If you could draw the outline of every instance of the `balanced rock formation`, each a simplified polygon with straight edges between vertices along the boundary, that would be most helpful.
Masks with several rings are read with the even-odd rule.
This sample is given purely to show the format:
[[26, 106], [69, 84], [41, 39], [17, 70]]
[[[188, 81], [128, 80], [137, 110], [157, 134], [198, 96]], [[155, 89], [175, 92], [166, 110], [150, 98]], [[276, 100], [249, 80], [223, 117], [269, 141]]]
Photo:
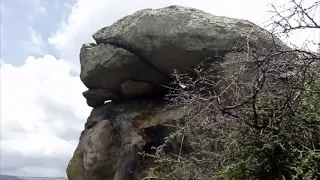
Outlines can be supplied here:
[[195, 9], [177, 6], [171, 6], [166, 8], [156, 9], [147, 9], [141, 10], [129, 16], [122, 18], [110, 26], [103, 28], [96, 32], [93, 36], [97, 44], [86, 44], [82, 46], [80, 55], [81, 71], [81, 80], [90, 90], [84, 94], [88, 101], [88, 105], [94, 107], [103, 104], [106, 100], [125, 99], [130, 99], [138, 97], [149, 96], [149, 97], [161, 92], [161, 86], [170, 82], [172, 72], [175, 70], [187, 69], [196, 65], [205, 60], [210, 61], [224, 61], [224, 57], [229, 53], [237, 51], [240, 52], [247, 47], [249, 41], [251, 48], [260, 49], [266, 48], [273, 38], [269, 33], [249, 21], [224, 17], [215, 16]]
[[[88, 118], [80, 138], [80, 142], [68, 167], [67, 172], [69, 180], [126, 180], [141, 179], [148, 174], [152, 163], [140, 157], [139, 152], [145, 151], [150, 152], [152, 146], [159, 146], [163, 141], [164, 137], [174, 130], [163, 124], [173, 123], [182, 118], [187, 112], [186, 108], [176, 107], [167, 108], [166, 103], [161, 97], [165, 91], [164, 87], [170, 83], [173, 72], [191, 68], [204, 61], [221, 63], [221, 67], [226, 69], [224, 76], [228, 76], [238, 67], [237, 63], [244, 59], [250, 61], [246, 52], [249, 43], [251, 49], [262, 52], [274, 43], [273, 38], [267, 31], [248, 21], [244, 20], [225, 17], [215, 16], [196, 9], [178, 6], [172, 6], [158, 9], [144, 9], [123, 18], [111, 25], [98, 30], [93, 36], [97, 44], [83, 44], [80, 54], [81, 72], [80, 76], [82, 81], [89, 89], [82, 94], [87, 100], [87, 104], [93, 108], [92, 112]], [[173, 143], [171, 151], [176, 149]], [[282, 46], [281, 41], [276, 44]], [[107, 99], [113, 101], [106, 103]]]

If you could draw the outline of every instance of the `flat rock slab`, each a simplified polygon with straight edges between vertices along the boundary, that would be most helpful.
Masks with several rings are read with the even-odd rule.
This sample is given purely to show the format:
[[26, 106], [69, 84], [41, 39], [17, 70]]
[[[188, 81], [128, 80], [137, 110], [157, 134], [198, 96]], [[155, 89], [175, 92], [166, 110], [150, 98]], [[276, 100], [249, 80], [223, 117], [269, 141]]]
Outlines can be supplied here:
[[89, 89], [92, 88], [108, 89], [115, 92], [120, 92], [121, 86], [122, 83], [130, 79], [132, 79], [150, 83], [153, 84], [160, 84], [165, 83], [169, 80], [165, 77], [157, 72], [153, 67], [149, 67], [140, 60], [137, 56], [130, 52], [124, 49], [109, 44], [91, 45], [86, 44], [82, 46], [80, 53], [81, 74], [80, 77], [83, 82]]

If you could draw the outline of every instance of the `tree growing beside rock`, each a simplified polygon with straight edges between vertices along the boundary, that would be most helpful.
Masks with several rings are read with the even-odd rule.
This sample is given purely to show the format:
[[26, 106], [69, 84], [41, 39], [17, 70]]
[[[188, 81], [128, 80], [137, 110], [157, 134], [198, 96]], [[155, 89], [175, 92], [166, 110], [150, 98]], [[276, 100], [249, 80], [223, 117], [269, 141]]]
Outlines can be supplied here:
[[[273, 27], [270, 34], [261, 33], [257, 36], [272, 36], [273, 40], [261, 49], [257, 49], [258, 44], [248, 37], [247, 45], [235, 47], [232, 60], [225, 63], [205, 61], [192, 70], [176, 71], [174, 76], [176, 80], [167, 87], [171, 91], [165, 96], [172, 107], [180, 106], [186, 112], [180, 123], [167, 125], [174, 127], [175, 131], [166, 138], [164, 144], [156, 148], [154, 154], [141, 154], [153, 158], [156, 165], [153, 169], [153, 174], [145, 179], [207, 179], [259, 179], [263, 180], [320, 179], [320, 53], [308, 49], [310, 43], [320, 43], [319, 40], [311, 42], [302, 47], [290, 46], [282, 46], [277, 37], [290, 37], [294, 31], [304, 31], [312, 29], [320, 33], [320, 1], [307, 5], [302, 1], [293, 0], [282, 8], [273, 6], [273, 16], [269, 25]], [[179, 144], [179, 151], [168, 151], [173, 144]], [[238, 54], [241, 50], [247, 53]]]

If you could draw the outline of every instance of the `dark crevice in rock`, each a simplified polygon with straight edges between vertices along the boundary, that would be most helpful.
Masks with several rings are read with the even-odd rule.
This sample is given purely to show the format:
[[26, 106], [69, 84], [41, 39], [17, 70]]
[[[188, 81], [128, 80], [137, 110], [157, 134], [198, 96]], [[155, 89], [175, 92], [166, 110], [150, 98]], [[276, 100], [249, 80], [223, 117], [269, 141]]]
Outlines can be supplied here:
[[98, 97], [98, 95], [94, 97], [90, 97], [86, 96], [84, 97], [91, 101], [95, 101], [95, 107], [101, 106], [105, 104], [106, 101], [110, 100], [113, 102], [118, 103], [116, 104], [122, 103], [128, 100], [139, 99], [156, 99], [163, 98], [168, 89], [162, 86], [161, 86], [149, 81], [145, 81], [134, 78], [130, 78], [125, 80], [124, 80], [119, 83], [120, 85], [128, 81], [133, 81], [138, 83], [142, 82], [143, 83], [147, 83], [151, 85], [154, 88], [150, 94], [143, 94], [136, 96], [131, 96], [133, 97], [127, 96], [125, 96], [122, 91], [120, 87], [120, 92], [116, 92], [106, 88], [102, 89], [103, 88], [95, 89], [89, 89], [88, 91], [93, 90], [91, 91], [97, 90], [101, 90], [101, 91], [105, 90], [115, 94], [117, 94], [117, 98], [108, 98], [102, 95]]
[[135, 78], [128, 78], [120, 82], [120, 85], [127, 81], [133, 80], [131, 81], [139, 82], [148, 83], [155, 87], [157, 87], [161, 88], [163, 86], [158, 85], [153, 82], [144, 80], [142, 80]]
[[137, 56], [141, 61], [143, 63], [147, 66], [150, 67], [165, 77], [166, 77], [170, 80], [173, 78], [167, 74], [156, 67], [151, 63], [144, 57], [139, 53], [139, 51], [134, 48], [129, 46], [124, 43], [123, 44], [120, 40], [114, 39], [106, 39], [108, 40], [100, 39], [95, 39], [97, 44], [109, 44], [117, 47], [120, 48], [124, 49], [129, 52]]
[[[165, 142], [165, 138], [176, 131], [176, 128], [177, 124], [183, 125], [185, 123], [183, 119], [182, 117], [182, 119], [172, 120], [167, 121], [166, 123], [148, 127], [146, 128], [141, 129], [141, 134], [143, 134], [143, 137], [146, 142], [145, 147], [144, 145], [143, 151], [150, 154], [154, 153], [156, 148], [164, 144]], [[178, 154], [180, 151], [182, 140], [182, 136], [176, 136], [166, 143], [165, 149], [164, 149], [166, 153], [169, 153]], [[191, 152], [192, 147], [188, 144], [186, 136], [185, 138], [184, 136], [183, 146], [181, 150], [184, 152]]]
[[135, 98], [123, 97], [113, 100], [112, 101], [114, 104], [119, 105], [123, 104], [127, 102], [133, 102], [142, 101], [140, 102], [146, 101], [150, 101], [157, 102], [159, 100], [163, 100], [163, 98], [164, 94], [156, 94], [154, 95], [148, 95], [140, 96]]
[[[155, 125], [143, 128], [140, 131], [146, 143], [143, 149], [144, 151], [148, 153], [152, 153], [154, 151], [153, 148], [157, 148], [165, 143], [165, 138], [169, 136], [171, 134], [176, 131], [176, 125], [184, 123], [182, 119], [178, 119], [174, 120], [169, 120], [162, 124]], [[176, 152], [178, 148], [176, 147], [180, 145], [181, 141], [177, 139], [175, 140], [171, 140], [173, 141], [169, 143], [171, 144], [167, 144], [167, 151], [172, 152]]]
[[88, 90], [82, 93], [85, 98], [86, 98], [87, 102], [88, 105], [95, 108], [96, 107], [104, 105], [106, 101], [111, 100], [118, 99], [116, 98], [122, 97], [122, 96], [121, 92], [116, 92], [110, 89], [104, 88], [89, 88]]
[[[153, 89], [152, 93], [148, 95], [143, 95], [138, 97], [150, 97], [150, 95], [152, 96], [156, 95], [157, 97], [158, 93], [161, 97], [162, 96], [165, 94], [166, 90], [166, 88], [162, 85], [166, 85], [168, 84], [158, 85], [150, 81], [147, 81], [134, 78], [129, 78], [125, 80], [124, 79], [121, 83], [120, 81], [120, 86], [123, 84], [129, 81], [132, 81], [138, 83], [146, 83], [151, 85]], [[120, 87], [121, 92], [120, 91], [122, 97], [123, 96], [124, 96], [123, 92]]]
[[163, 144], [164, 142], [165, 137], [166, 137], [175, 130], [173, 129], [175, 128], [163, 125], [156, 125], [158, 126], [154, 126], [143, 129], [144, 132], [143, 133], [145, 137], [144, 137], [146, 141], [146, 144], [143, 149], [147, 153], [151, 153], [155, 150], [152, 148], [156, 148]]

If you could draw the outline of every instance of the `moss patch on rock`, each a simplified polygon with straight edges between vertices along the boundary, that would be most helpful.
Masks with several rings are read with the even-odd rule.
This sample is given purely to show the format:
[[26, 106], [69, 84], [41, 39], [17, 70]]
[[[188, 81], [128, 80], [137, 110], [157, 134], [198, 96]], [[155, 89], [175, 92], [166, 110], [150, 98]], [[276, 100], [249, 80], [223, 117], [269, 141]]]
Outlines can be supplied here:
[[84, 178], [79, 176], [81, 176], [81, 173], [80, 173], [82, 169], [81, 166], [81, 155], [78, 149], [76, 150], [75, 150], [74, 154], [72, 158], [73, 159], [71, 159], [66, 171], [67, 171], [67, 176], [69, 180], [80, 180]]
[[80, 74], [80, 77], [81, 81], [84, 81], [86, 77], [87, 74], [83, 69]]

